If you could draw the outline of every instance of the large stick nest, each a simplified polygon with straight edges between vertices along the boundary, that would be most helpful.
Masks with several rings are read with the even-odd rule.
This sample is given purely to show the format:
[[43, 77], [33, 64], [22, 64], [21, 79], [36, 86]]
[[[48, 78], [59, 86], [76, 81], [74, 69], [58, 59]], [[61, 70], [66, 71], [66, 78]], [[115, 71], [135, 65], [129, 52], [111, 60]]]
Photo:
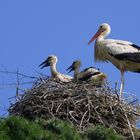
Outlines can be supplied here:
[[127, 96], [124, 100], [120, 101], [118, 96], [117, 91], [110, 88], [106, 82], [105, 85], [100, 86], [90, 83], [84, 82], [78, 83], [74, 82], [64, 83], [56, 79], [49, 78], [45, 79], [42, 78], [36, 82], [30, 90], [27, 90], [21, 98], [10, 106], [9, 111], [11, 115], [18, 115], [23, 116], [29, 119], [44, 118], [42, 119], [58, 118], [69, 122], [73, 124], [81, 131], [85, 130], [86, 128], [94, 125], [101, 124], [112, 128], [119, 133], [125, 136], [131, 135], [131, 131], [135, 131], [136, 129], [135, 127], [140, 115], [140, 109], [138, 104], [137, 99], [132, 96]]

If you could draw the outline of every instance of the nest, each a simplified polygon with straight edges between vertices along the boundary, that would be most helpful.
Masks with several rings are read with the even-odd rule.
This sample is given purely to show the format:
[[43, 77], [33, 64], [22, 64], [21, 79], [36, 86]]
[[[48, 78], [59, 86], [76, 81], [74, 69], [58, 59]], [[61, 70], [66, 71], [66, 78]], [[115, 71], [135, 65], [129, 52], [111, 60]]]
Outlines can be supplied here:
[[118, 96], [117, 91], [110, 88], [107, 83], [101, 86], [91, 83], [84, 82], [78, 83], [74, 82], [64, 83], [56, 79], [49, 78], [45, 79], [41, 77], [33, 86], [30, 90], [27, 90], [21, 98], [10, 106], [9, 111], [10, 115], [16, 115], [23, 116], [29, 119], [43, 118], [44, 119], [56, 118], [64, 120], [69, 122], [76, 126], [79, 131], [82, 131], [94, 125], [100, 124], [109, 127], [113, 128], [116, 132], [120, 133], [124, 136], [130, 136], [134, 135], [134, 131], [137, 130], [135, 127], [140, 115], [140, 109], [136, 98], [132, 96], [128, 96], [122, 101], [120, 101]]

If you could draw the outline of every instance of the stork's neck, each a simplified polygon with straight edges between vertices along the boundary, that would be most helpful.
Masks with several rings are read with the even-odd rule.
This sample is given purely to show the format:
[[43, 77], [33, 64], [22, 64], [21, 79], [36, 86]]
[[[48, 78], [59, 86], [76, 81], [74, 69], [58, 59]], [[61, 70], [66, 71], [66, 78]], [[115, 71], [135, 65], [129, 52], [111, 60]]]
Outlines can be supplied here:
[[56, 63], [54, 64], [50, 67], [51, 69], [51, 73], [52, 77], [55, 77], [58, 73], [56, 69]]
[[78, 80], [79, 68], [79, 67], [75, 69], [74, 72], [74, 78], [77, 82]]
[[98, 36], [96, 40], [98, 42], [105, 40], [106, 35], [103, 34], [103, 35]]

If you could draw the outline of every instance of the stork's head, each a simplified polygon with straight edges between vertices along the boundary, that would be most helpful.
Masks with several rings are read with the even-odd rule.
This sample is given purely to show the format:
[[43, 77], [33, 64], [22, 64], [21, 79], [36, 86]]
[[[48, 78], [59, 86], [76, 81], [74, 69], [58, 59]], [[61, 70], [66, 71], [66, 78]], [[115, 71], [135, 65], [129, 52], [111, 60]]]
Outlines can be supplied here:
[[57, 56], [53, 55], [49, 55], [51, 56], [48, 56], [47, 60], [48, 66], [52, 66], [52, 65], [57, 63], [58, 61], [58, 60]]
[[81, 66], [81, 61], [79, 60], [77, 60], [73, 62], [72, 65], [66, 70], [69, 70], [69, 74], [72, 70], [73, 71]]
[[104, 38], [105, 37], [110, 33], [111, 29], [110, 25], [106, 23], [104, 23], [100, 25], [97, 32], [96, 33], [89, 42], [88, 44], [92, 43], [95, 39], [99, 37], [103, 37]]
[[41, 65], [41, 69], [42, 68], [54, 65], [55, 64], [59, 61], [58, 60], [57, 56], [53, 55], [52, 55], [48, 56], [48, 57], [44, 62], [39, 65], [40, 67]]

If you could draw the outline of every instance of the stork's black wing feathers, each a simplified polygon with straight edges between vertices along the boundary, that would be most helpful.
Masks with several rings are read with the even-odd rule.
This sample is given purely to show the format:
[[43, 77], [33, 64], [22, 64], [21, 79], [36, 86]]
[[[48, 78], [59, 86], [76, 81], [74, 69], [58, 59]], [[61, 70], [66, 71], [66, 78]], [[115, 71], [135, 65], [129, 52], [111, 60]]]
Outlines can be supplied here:
[[131, 46], [139, 50], [140, 50], [140, 46], [133, 44], [131, 44]]
[[84, 81], [85, 81], [91, 78], [92, 76], [100, 74], [102, 72], [96, 72], [85, 76], [81, 78], [78, 79]]
[[129, 53], [115, 54], [117, 55], [109, 54], [112, 56], [116, 58], [116, 59], [123, 60], [128, 60], [133, 62], [140, 63], [140, 52], [135, 52], [137, 53]]

